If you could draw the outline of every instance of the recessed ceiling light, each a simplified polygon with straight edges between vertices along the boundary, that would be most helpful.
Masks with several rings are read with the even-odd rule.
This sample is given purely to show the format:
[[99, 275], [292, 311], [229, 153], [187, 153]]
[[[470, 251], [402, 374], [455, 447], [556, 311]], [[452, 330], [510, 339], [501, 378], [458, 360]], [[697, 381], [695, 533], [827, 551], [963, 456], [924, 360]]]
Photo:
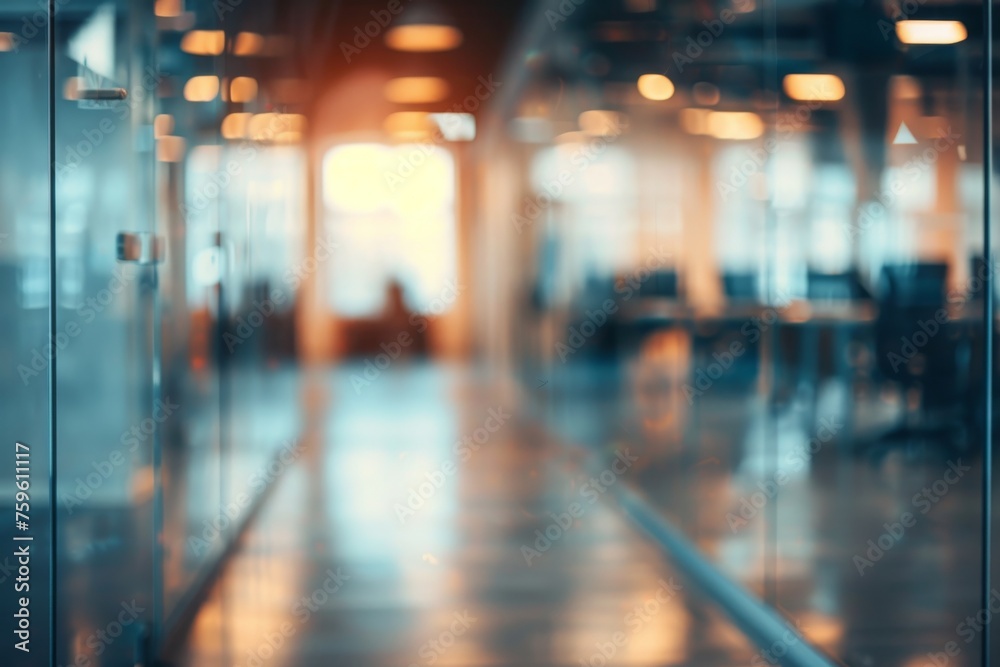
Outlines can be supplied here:
[[172, 18], [180, 16], [182, 13], [182, 0], [156, 0], [154, 7], [154, 15], [160, 17]]
[[219, 92], [220, 84], [219, 77], [212, 75], [194, 76], [186, 82], [184, 89], [184, 96], [186, 100], [194, 102], [207, 102], [215, 99]]
[[430, 135], [436, 127], [428, 112], [397, 112], [389, 115], [385, 120], [383, 126], [386, 133], [397, 137], [402, 136], [413, 137]]
[[718, 139], [739, 140], [747, 140], [756, 138], [762, 135], [764, 131], [764, 123], [758, 114], [751, 112], [728, 112], [710, 111], [707, 117], [707, 133]]
[[401, 77], [390, 80], [385, 86], [384, 91], [385, 98], [390, 102], [402, 104], [415, 103], [414, 104], [439, 102], [447, 98], [449, 91], [448, 82], [438, 77]]
[[264, 51], [265, 45], [265, 40], [263, 36], [259, 34], [251, 32], [239, 32], [236, 36], [233, 46], [233, 53], [238, 56], [247, 56], [260, 54]]
[[181, 41], [180, 48], [184, 52], [196, 55], [217, 55], [221, 54], [224, 48], [225, 40], [224, 32], [220, 30], [192, 30], [184, 35]]
[[831, 74], [789, 74], [783, 78], [783, 88], [786, 94], [792, 99], [800, 101], [836, 101], [842, 99], [845, 94], [845, 87], [843, 82], [838, 76]]
[[640, 76], [637, 82], [637, 86], [640, 93], [644, 98], [655, 101], [661, 101], [666, 100], [673, 96], [676, 88], [669, 78], [661, 74], [645, 74]]
[[389, 48], [400, 51], [417, 52], [435, 52], [452, 50], [460, 46], [463, 40], [462, 32], [458, 28], [446, 25], [426, 24], [397, 25], [386, 32], [385, 41]]
[[243, 138], [247, 135], [249, 122], [253, 114], [245, 111], [240, 113], [231, 113], [224, 118], [221, 125], [221, 133], [223, 137], [230, 140]]
[[243, 103], [252, 101], [257, 98], [258, 88], [257, 81], [251, 77], [240, 76], [233, 79], [230, 85], [230, 100], [235, 103]]
[[908, 44], [952, 44], [964, 41], [967, 37], [967, 30], [962, 22], [950, 20], [904, 20], [896, 23], [896, 35], [901, 42]]

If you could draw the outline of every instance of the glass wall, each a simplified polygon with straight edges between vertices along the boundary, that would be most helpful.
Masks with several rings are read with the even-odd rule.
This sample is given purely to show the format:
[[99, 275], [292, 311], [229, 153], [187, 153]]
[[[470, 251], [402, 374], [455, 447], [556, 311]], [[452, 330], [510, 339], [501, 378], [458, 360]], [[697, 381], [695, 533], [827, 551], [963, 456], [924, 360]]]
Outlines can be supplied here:
[[[596, 3], [538, 15], [538, 52], [526, 61], [503, 113], [490, 118], [487, 153], [493, 165], [483, 186], [484, 254], [506, 278], [496, 312], [507, 327], [482, 332], [499, 358], [512, 359], [539, 416], [569, 442], [609, 457], [624, 447], [639, 458], [629, 486], [712, 565], [714, 571], [738, 583], [838, 665], [912, 665], [946, 656], [950, 664], [979, 664], [983, 626], [966, 621], [983, 609], [981, 505], [986, 412], [986, 282], [993, 265], [984, 243], [983, 27], [981, 3], [771, 2], [722, 0], [708, 3]], [[781, 645], [760, 664], [778, 664]]]
[[[0, 562], [0, 587], [6, 592], [0, 599], [0, 614], [12, 621], [5, 626], [7, 637], [0, 648], [0, 663], [21, 665], [26, 657], [45, 665], [50, 658], [48, 613], [51, 593], [48, 578], [51, 550], [51, 506], [49, 501], [51, 361], [57, 345], [66, 341], [50, 339], [50, 181], [48, 133], [49, 77], [47, 67], [49, 41], [46, 29], [46, 13], [31, 3], [6, 3], [0, 10], [0, 84], [8, 92], [0, 102], [0, 230], [0, 408], [5, 468], [0, 476], [0, 496], [5, 518], [0, 534], [5, 546]], [[20, 564], [14, 549], [28, 546], [30, 582], [18, 581]], [[20, 621], [16, 614], [30, 622], [27, 633], [14, 634]], [[29, 602], [22, 607], [21, 597]]]
[[[275, 463], [298, 457], [299, 395], [292, 371], [296, 349], [294, 322], [306, 257], [306, 169], [302, 85], [277, 8], [218, 12], [211, 2], [8, 2], [0, 10], [0, 77], [8, 93], [0, 105], [0, 199], [0, 258], [3, 420], [12, 465], [0, 483], [2, 502], [23, 514], [1, 532], [9, 544], [30, 548], [30, 584], [24, 584], [16, 551], [0, 558], [3, 612], [15, 625], [28, 626], [14, 614], [30, 615], [30, 640], [17, 648], [9, 640], [0, 650], [2, 664], [143, 665], [172, 646], [188, 620], [210, 575], [273, 485]], [[54, 545], [54, 591], [48, 585]], [[50, 472], [57, 503], [50, 507]]]

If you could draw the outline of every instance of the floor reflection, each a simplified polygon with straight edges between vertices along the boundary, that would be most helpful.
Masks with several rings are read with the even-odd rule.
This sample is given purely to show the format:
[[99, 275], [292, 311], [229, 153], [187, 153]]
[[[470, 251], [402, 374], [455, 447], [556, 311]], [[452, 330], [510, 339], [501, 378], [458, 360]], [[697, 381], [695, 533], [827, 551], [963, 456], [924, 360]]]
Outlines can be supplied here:
[[[564, 465], [563, 456], [526, 426], [522, 409], [506, 404], [489, 379], [458, 368], [416, 365], [392, 371], [359, 392], [352, 387], [350, 367], [303, 380], [321, 386], [326, 402], [315, 402], [300, 464], [288, 470], [199, 615], [181, 662], [190, 665], [297, 665], [338, 664], [403, 665], [749, 665], [756, 649], [717, 610], [684, 584], [663, 558], [616, 510], [601, 502], [589, 506], [546, 545], [537, 538], [579, 498], [583, 478]], [[537, 556], [525, 558], [524, 546], [539, 547]]]

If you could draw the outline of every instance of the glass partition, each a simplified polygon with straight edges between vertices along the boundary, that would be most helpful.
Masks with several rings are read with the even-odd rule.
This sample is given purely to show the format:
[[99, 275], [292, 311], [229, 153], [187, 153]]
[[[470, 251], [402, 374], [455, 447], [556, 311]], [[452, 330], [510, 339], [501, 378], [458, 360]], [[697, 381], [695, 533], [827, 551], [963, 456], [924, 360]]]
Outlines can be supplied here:
[[154, 104], [161, 76], [154, 65], [155, 26], [151, 7], [143, 9], [127, 1], [80, 6], [54, 14], [53, 117], [55, 168], [53, 221], [55, 276], [53, 287], [54, 335], [67, 339], [55, 358], [55, 400], [53, 406], [58, 505], [55, 512], [57, 542], [55, 663], [131, 664], [141, 661], [158, 615], [156, 524], [158, 446], [164, 424], [178, 417], [179, 407], [158, 397], [153, 361], [157, 357], [154, 308], [157, 279], [156, 215], [153, 196]]
[[[25, 657], [46, 665], [51, 656], [49, 643], [51, 598], [48, 573], [51, 562], [51, 508], [49, 490], [50, 457], [51, 361], [58, 347], [68, 344], [66, 335], [50, 337], [51, 255], [50, 211], [51, 207], [48, 110], [50, 77], [47, 66], [49, 43], [45, 11], [26, 3], [22, 6], [0, 6], [0, 84], [7, 93], [0, 101], [0, 272], [0, 415], [5, 466], [0, 479], [0, 501], [5, 519], [0, 534], [5, 546], [0, 561], [0, 613], [6, 620], [6, 639], [0, 647], [0, 664], [25, 664]], [[27, 574], [31, 581], [19, 581], [17, 550], [23, 547], [30, 552]]]
[[[979, 664], [981, 632], [965, 621], [983, 608], [981, 507], [986, 413], [986, 280], [992, 278], [992, 253], [984, 252], [983, 5], [977, 2], [906, 3], [762, 2], [730, 0], [706, 3], [629, 3], [623, 8], [584, 6], [548, 25], [505, 112], [491, 117], [488, 154], [511, 174], [483, 179], [490, 255], [529, 258], [528, 266], [505, 270], [510, 330], [491, 335], [497, 349], [510, 354], [539, 417], [565, 440], [606, 456], [627, 446], [639, 459], [627, 483], [701, 554], [715, 572], [737, 582], [837, 664], [869, 665]], [[778, 664], [783, 646], [760, 664]]]

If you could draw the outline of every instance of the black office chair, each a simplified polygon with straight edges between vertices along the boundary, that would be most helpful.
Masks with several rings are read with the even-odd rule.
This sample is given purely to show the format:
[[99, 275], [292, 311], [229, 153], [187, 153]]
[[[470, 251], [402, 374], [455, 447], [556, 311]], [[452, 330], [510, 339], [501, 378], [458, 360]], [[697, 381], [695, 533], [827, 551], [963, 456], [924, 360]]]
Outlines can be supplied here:
[[722, 275], [722, 280], [723, 292], [727, 300], [737, 302], [746, 302], [759, 301], [760, 296], [758, 275], [754, 273], [726, 271]]
[[640, 284], [638, 292], [639, 296], [645, 298], [656, 298], [677, 299], [679, 296], [679, 281], [677, 272], [673, 270], [663, 270], [653, 272], [648, 278]]
[[807, 299], [811, 301], [829, 302], [834, 301], [856, 301], [870, 299], [871, 295], [862, 283], [858, 274], [854, 271], [849, 271], [837, 273], [826, 273], [813, 270], [809, 270], [807, 274]]
[[946, 293], [948, 266], [940, 263], [920, 263], [916, 264], [884, 266], [881, 272], [877, 296], [878, 314], [875, 325], [877, 369], [884, 380], [899, 384], [903, 389], [907, 408], [902, 422], [874, 438], [859, 442], [860, 446], [904, 444], [920, 441], [954, 448], [966, 424], [965, 406], [969, 388], [968, 366], [969, 352], [968, 340], [958, 325], [946, 319], [947, 308]]

